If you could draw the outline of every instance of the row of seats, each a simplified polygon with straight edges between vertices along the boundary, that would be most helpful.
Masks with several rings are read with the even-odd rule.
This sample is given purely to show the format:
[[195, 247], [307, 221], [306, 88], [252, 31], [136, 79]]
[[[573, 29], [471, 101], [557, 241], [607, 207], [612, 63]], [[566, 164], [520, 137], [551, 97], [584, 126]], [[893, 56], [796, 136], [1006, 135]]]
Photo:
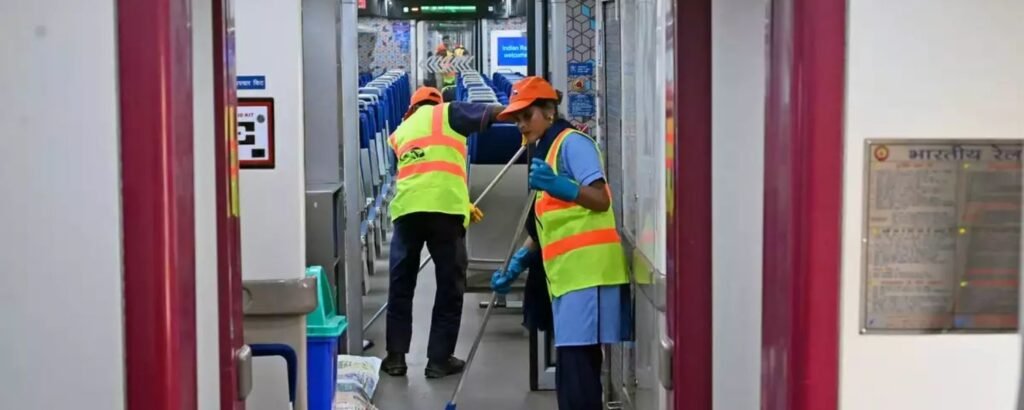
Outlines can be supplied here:
[[387, 146], [387, 139], [402, 120], [404, 114], [408, 108], [411, 95], [409, 75], [402, 70], [391, 70], [367, 82], [357, 90], [360, 107], [359, 121], [360, 153], [360, 171], [365, 202], [360, 230], [366, 254], [366, 261], [369, 273], [373, 273], [373, 260], [380, 254], [382, 245], [386, 239], [386, 225], [390, 219], [387, 213], [388, 201], [392, 193], [394, 181], [393, 177], [396, 161], [393, 151]]
[[365, 72], [359, 74], [359, 87], [363, 87], [374, 79], [374, 75], [371, 73], [365, 73]]
[[511, 89], [513, 84], [524, 78], [524, 76], [520, 73], [510, 73], [496, 72], [493, 79], [494, 89], [499, 93], [503, 93], [507, 95], [511, 95]]
[[[504, 123], [496, 123], [485, 131], [469, 138], [468, 149], [469, 160], [471, 164], [482, 165], [502, 165], [507, 163], [518, 150], [521, 145], [521, 134], [515, 125]], [[485, 76], [473, 71], [463, 73], [459, 80], [457, 93], [463, 101], [471, 102], [508, 105], [508, 96], [511, 91], [511, 82], [506, 88], [498, 87], [499, 81], [508, 81], [507, 77], [498, 77], [502, 74], [496, 74], [493, 81]], [[517, 163], [526, 163], [526, 156], [522, 156]], [[523, 77], [519, 74], [515, 81]]]
[[490, 79], [474, 71], [468, 71], [461, 74], [458, 80], [456, 90], [456, 95], [458, 100], [463, 101], [486, 103], [499, 103], [504, 105], [508, 105], [508, 93], [496, 90]]

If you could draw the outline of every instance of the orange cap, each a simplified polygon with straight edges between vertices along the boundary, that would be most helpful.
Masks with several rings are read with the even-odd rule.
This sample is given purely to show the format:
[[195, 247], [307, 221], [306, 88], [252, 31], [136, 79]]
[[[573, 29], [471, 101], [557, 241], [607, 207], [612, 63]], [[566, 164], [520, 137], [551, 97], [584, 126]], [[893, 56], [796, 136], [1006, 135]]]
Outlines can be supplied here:
[[437, 88], [431, 87], [419, 87], [412, 96], [410, 102], [410, 106], [414, 106], [421, 103], [430, 101], [440, 105], [443, 101], [441, 92]]
[[436, 104], [440, 104], [444, 102], [441, 93], [436, 88], [423, 86], [417, 89], [412, 96], [410, 100], [410, 105], [403, 118], [403, 119], [407, 118], [413, 114], [417, 108], [419, 104], [426, 102], [433, 102]]
[[523, 79], [515, 83], [512, 88], [509, 105], [498, 115], [498, 119], [503, 121], [508, 120], [509, 116], [530, 106], [538, 99], [558, 100], [556, 91], [553, 86], [541, 77], [531, 76]]

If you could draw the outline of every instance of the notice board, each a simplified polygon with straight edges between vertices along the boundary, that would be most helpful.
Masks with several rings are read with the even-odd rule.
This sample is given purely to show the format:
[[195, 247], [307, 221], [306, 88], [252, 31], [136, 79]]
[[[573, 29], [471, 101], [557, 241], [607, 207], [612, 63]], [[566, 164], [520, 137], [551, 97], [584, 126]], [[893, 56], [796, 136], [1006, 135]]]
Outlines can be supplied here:
[[966, 331], [985, 332], [1016, 331], [1018, 316], [1018, 286], [1020, 275], [1021, 191], [1021, 141], [937, 140], [873, 140], [866, 143], [863, 241], [862, 332], [949, 332]]

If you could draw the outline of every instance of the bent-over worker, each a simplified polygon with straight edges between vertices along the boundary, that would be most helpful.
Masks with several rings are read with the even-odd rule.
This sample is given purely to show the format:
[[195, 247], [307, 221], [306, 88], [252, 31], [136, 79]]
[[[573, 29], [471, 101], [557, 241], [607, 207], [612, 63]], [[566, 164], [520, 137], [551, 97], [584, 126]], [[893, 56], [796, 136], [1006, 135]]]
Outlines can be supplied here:
[[412, 333], [412, 308], [422, 249], [426, 246], [433, 260], [437, 285], [428, 345], [428, 361], [424, 374], [430, 379], [462, 372], [465, 362], [453, 356], [460, 327], [466, 281], [467, 255], [465, 243], [466, 226], [481, 219], [484, 215], [470, 203], [467, 182], [467, 135], [485, 130], [502, 110], [503, 106], [455, 102], [443, 103], [440, 91], [431, 87], [421, 87], [414, 94], [404, 120], [389, 138], [389, 144], [397, 156], [397, 169], [395, 195], [389, 207], [394, 227], [389, 259], [390, 283], [388, 299], [386, 339], [387, 355], [381, 367], [391, 376], [404, 376], [407, 371], [405, 356], [409, 351]]

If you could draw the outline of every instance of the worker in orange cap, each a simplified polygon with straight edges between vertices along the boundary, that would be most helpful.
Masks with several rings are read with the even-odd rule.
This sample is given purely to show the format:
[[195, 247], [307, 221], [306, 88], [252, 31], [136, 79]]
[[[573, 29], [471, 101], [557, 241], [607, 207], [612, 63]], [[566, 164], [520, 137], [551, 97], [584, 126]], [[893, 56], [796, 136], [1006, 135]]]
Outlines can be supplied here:
[[486, 130], [502, 110], [503, 106], [460, 102], [443, 103], [441, 92], [432, 87], [420, 87], [412, 96], [411, 105], [403, 121], [389, 138], [389, 144], [397, 155], [397, 171], [395, 195], [389, 206], [394, 228], [390, 249], [389, 271], [390, 276], [386, 336], [388, 353], [381, 367], [391, 376], [403, 376], [408, 371], [404, 355], [409, 352], [412, 330], [412, 306], [422, 250], [425, 244], [433, 259], [437, 284], [428, 347], [428, 361], [424, 374], [430, 379], [462, 372], [465, 362], [453, 356], [460, 327], [466, 281], [467, 255], [465, 243], [466, 226], [482, 218], [483, 214], [470, 203], [467, 182], [467, 135]]
[[[513, 257], [506, 270], [493, 273], [491, 287], [500, 294], [508, 293], [511, 285], [524, 270], [529, 269], [524, 300], [525, 324], [535, 327], [553, 326], [557, 354], [556, 383], [559, 410], [603, 410], [601, 380], [602, 344], [618, 343], [629, 338], [629, 281], [624, 250], [621, 245], [599, 149], [595, 141], [560, 117], [557, 110], [562, 96], [541, 77], [527, 77], [513, 85], [509, 106], [500, 114], [499, 119], [515, 121], [527, 143], [537, 143], [528, 178], [530, 188], [537, 192], [526, 227], [530, 237]], [[544, 308], [552, 314], [546, 318]]]

